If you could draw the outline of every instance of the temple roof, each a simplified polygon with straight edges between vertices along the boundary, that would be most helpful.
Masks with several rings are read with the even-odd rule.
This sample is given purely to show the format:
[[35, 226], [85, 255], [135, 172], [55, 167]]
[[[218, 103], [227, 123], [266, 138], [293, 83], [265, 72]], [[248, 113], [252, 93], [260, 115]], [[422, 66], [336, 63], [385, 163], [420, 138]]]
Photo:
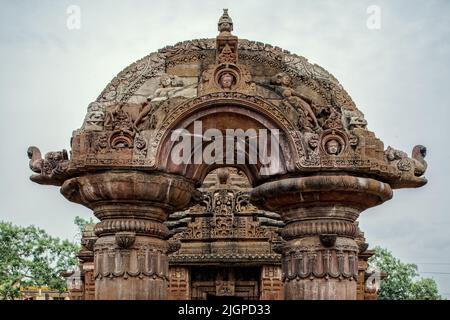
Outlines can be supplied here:
[[[84, 172], [106, 168], [138, 168], [145, 170], [169, 171], [186, 176], [200, 184], [210, 168], [196, 169], [189, 166], [175, 168], [168, 158], [170, 140], [166, 141], [168, 132], [180, 126], [189, 114], [194, 115], [197, 110], [228, 104], [235, 114], [253, 112], [247, 121], [257, 121], [251, 126], [272, 126], [280, 129], [285, 135], [282, 145], [282, 167], [272, 175], [285, 176], [296, 174], [309, 175], [319, 172], [339, 172], [354, 175], [369, 176], [388, 183], [394, 188], [423, 186], [427, 181], [423, 176], [426, 169], [425, 155], [427, 150], [421, 145], [415, 147], [410, 158], [406, 153], [384, 145], [368, 128], [367, 121], [350, 96], [333, 75], [318, 65], [309, 63], [307, 59], [280, 48], [258, 42], [242, 39], [232, 34], [233, 21], [225, 9], [218, 23], [219, 34], [216, 38], [189, 40], [165, 47], [144, 57], [125, 68], [111, 81], [94, 102], [89, 105], [82, 127], [73, 133], [71, 159], [64, 152], [48, 154], [49, 159], [41, 159], [40, 151], [33, 147], [29, 149], [30, 165], [38, 175], [32, 176], [35, 182], [59, 185], [68, 177]], [[270, 177], [262, 177], [256, 172], [259, 168], [245, 168], [253, 186]], [[228, 125], [237, 126], [246, 117], [241, 117]], [[45, 163], [54, 165], [44, 173], [41, 167]], [[62, 168], [56, 167], [56, 163], [63, 164]]]

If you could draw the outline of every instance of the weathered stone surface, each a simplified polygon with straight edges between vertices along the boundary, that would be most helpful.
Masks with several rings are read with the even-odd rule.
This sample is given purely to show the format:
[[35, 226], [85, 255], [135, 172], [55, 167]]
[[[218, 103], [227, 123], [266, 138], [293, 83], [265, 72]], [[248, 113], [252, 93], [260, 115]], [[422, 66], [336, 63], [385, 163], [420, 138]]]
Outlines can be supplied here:
[[[354, 223], [363, 210], [380, 204], [392, 197], [392, 191], [389, 185], [373, 179], [348, 176], [318, 176], [292, 178], [265, 183], [253, 189], [251, 196], [254, 202], [269, 210], [280, 212], [285, 224], [281, 234], [285, 241], [280, 250], [282, 254], [283, 278], [285, 285], [285, 299], [357, 299], [356, 291], [358, 276], [358, 259], [359, 247], [356, 241], [358, 235], [357, 228]], [[318, 279], [312, 283], [310, 279]]]
[[[38, 148], [30, 147], [28, 151], [33, 182], [59, 186], [67, 199], [91, 208], [100, 221], [93, 230], [98, 238], [93, 249], [94, 257], [95, 297], [101, 299], [157, 299], [166, 297], [169, 251], [181, 280], [176, 283], [185, 285], [194, 275], [182, 268], [183, 259], [216, 263], [222, 259], [257, 261], [268, 274], [256, 281], [276, 287], [276, 268], [282, 259], [285, 299], [356, 299], [357, 278], [361, 279], [363, 267], [358, 270], [358, 262], [365, 250], [355, 221], [364, 209], [384, 203], [392, 197], [392, 189], [418, 187], [425, 185], [426, 147], [419, 145], [414, 147], [411, 155], [384, 145], [368, 128], [367, 120], [335, 77], [319, 66], [309, 63], [307, 59], [270, 45], [241, 39], [232, 34], [234, 24], [225, 12], [218, 24], [219, 34], [216, 38], [185, 41], [150, 54], [121, 71], [89, 106], [82, 126], [72, 134], [70, 155], [64, 151], [47, 153], [43, 159]], [[201, 135], [208, 129], [279, 130], [280, 155], [276, 168], [264, 171], [265, 165], [259, 159], [256, 163], [230, 164], [248, 177], [250, 199], [263, 216], [251, 223], [235, 206], [223, 211], [232, 213], [233, 218], [206, 227], [199, 222], [209, 220], [184, 221], [190, 233], [178, 233], [168, 229], [164, 223], [172, 212], [187, 210], [202, 201], [201, 191], [227, 198], [226, 190], [232, 190], [230, 199], [238, 199], [238, 192], [231, 187], [197, 191], [212, 170], [231, 165], [219, 158], [213, 163], [177, 163], [170, 157], [177, 143], [170, 138], [173, 130], [182, 129], [195, 135], [196, 120], [203, 124]], [[265, 237], [264, 221], [281, 230], [282, 241], [278, 239], [267, 249], [260, 240]], [[217, 273], [216, 294], [230, 295], [236, 293], [236, 284]], [[196, 229], [211, 232], [213, 239], [231, 237], [225, 241], [214, 241], [208, 254], [203, 254], [205, 237], [197, 237]], [[183, 234], [188, 245], [182, 241], [180, 252], [172, 253], [178, 246], [166, 240], [175, 233]], [[214, 209], [223, 207], [213, 199], [203, 213], [217, 219]], [[248, 248], [247, 256], [226, 257], [233, 243], [242, 253]], [[170, 294], [179, 297], [188, 295], [184, 289]], [[284, 222], [271, 218], [269, 210], [282, 217]], [[282, 298], [275, 290], [263, 297]], [[247, 224], [244, 228], [227, 227], [230, 223]], [[178, 212], [181, 218], [168, 224], [192, 217]], [[197, 289], [199, 298], [211, 294]], [[253, 230], [255, 234], [243, 236], [248, 230]], [[252, 290], [252, 297], [258, 296], [257, 290]]]
[[96, 299], [165, 299], [168, 276], [168, 265], [167, 254], [169, 250], [169, 245], [165, 239], [169, 233], [168, 229], [162, 222], [166, 220], [169, 213], [186, 206], [190, 201], [193, 190], [192, 184], [179, 177], [171, 177], [167, 175], [145, 173], [136, 171], [118, 172], [109, 172], [92, 174], [70, 179], [63, 184], [61, 191], [66, 198], [91, 208], [100, 221], [93, 230], [98, 237], [93, 248], [94, 256], [94, 263], [95, 295]]

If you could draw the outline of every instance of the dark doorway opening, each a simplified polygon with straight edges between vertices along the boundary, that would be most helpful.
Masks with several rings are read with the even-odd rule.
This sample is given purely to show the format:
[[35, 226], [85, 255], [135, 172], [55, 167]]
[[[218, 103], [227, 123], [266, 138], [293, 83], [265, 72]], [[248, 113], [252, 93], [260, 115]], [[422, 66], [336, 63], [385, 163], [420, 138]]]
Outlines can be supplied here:
[[221, 300], [234, 301], [245, 300], [258, 300], [260, 297], [260, 287], [261, 267], [214, 267], [207, 266], [203, 267], [191, 267], [191, 299], [196, 300]]

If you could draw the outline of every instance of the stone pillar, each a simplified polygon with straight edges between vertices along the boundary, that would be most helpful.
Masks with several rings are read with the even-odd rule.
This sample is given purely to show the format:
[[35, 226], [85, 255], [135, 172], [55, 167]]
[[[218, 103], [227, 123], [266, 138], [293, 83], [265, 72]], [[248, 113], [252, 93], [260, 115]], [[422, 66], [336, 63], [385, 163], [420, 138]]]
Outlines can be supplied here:
[[281, 274], [281, 267], [278, 265], [263, 265], [261, 272], [261, 300], [283, 300], [283, 284]]
[[279, 212], [286, 223], [281, 234], [285, 242], [277, 249], [282, 255], [282, 264], [285, 299], [297, 300], [310, 299], [342, 299], [355, 300], [357, 293], [358, 265], [358, 255], [359, 249], [355, 239], [357, 235], [357, 228], [355, 222], [359, 215], [364, 209], [378, 205], [392, 197], [392, 190], [387, 184], [368, 178], [361, 178], [349, 176], [311, 176], [313, 177], [291, 178], [262, 184], [254, 189], [251, 196], [254, 203], [269, 210]]
[[190, 300], [190, 273], [188, 267], [179, 266], [169, 267], [169, 277], [168, 300]]
[[79, 260], [80, 264], [80, 269], [82, 273], [83, 277], [83, 288], [84, 286], [83, 300], [94, 300], [95, 296], [94, 264], [94, 248], [97, 237], [94, 232], [95, 224], [87, 224], [84, 228], [81, 240], [81, 247], [79, 252], [77, 256]]
[[61, 191], [65, 197], [74, 202], [82, 204], [92, 209], [95, 215], [100, 221], [95, 227], [94, 231], [98, 238], [94, 247], [95, 299], [128, 299], [132, 300], [161, 299], [166, 299], [167, 293], [168, 267], [167, 253], [171, 250], [169, 245], [165, 239], [168, 234], [168, 229], [163, 223], [171, 212], [187, 206], [194, 190], [190, 182], [180, 177], [154, 173], [109, 171], [104, 173], [90, 174], [68, 180], [63, 184]]

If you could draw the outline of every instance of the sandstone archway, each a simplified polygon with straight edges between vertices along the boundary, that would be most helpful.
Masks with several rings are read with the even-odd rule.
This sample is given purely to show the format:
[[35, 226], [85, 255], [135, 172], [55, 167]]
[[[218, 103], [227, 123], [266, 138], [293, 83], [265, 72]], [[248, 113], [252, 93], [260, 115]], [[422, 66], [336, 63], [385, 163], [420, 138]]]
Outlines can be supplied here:
[[[38, 148], [30, 147], [28, 151], [34, 182], [59, 186], [63, 195], [69, 200], [91, 208], [100, 221], [93, 230], [98, 238], [91, 248], [94, 258], [95, 297], [99, 299], [165, 299], [168, 276], [167, 254], [178, 250], [177, 243], [166, 241], [170, 233], [164, 222], [171, 213], [187, 208], [199, 200], [196, 189], [210, 170], [223, 166], [233, 165], [245, 171], [254, 187], [249, 196], [251, 201], [260, 208], [280, 213], [284, 223], [282, 233], [283, 241], [274, 249], [281, 255], [285, 299], [355, 299], [358, 279], [358, 256], [368, 249], [356, 224], [359, 214], [367, 208], [378, 205], [392, 197], [392, 189], [423, 186], [427, 182], [423, 175], [426, 169], [425, 147], [416, 145], [410, 158], [406, 153], [384, 145], [367, 127], [367, 122], [346, 91], [332, 75], [319, 66], [311, 64], [304, 58], [276, 47], [238, 38], [232, 34], [233, 23], [225, 11], [218, 24], [219, 34], [215, 39], [190, 40], [161, 49], [128, 66], [114, 78], [96, 100], [90, 104], [82, 127], [74, 132], [71, 142], [71, 158], [66, 151], [47, 153], [43, 159]], [[250, 163], [252, 145], [247, 141], [244, 164], [219, 163], [218, 159], [210, 163], [177, 163], [171, 155], [178, 143], [170, 139], [174, 130], [183, 129], [191, 135], [195, 132], [195, 121], [203, 124], [202, 135], [208, 128], [222, 133], [228, 129], [279, 130], [280, 155], [275, 169], [262, 176], [260, 162]], [[181, 154], [191, 157], [199, 146], [193, 145]], [[266, 142], [265, 149], [274, 144]]]
[[[282, 176], [293, 170], [301, 152], [301, 145], [295, 145], [295, 141], [299, 141], [301, 133], [293, 128], [286, 117], [278, 112], [274, 106], [265, 101], [257, 99], [233, 98], [222, 99], [215, 97], [208, 99], [203, 99], [199, 104], [187, 103], [191, 106], [187, 108], [180, 117], [167, 124], [163, 131], [156, 157], [156, 164], [159, 169], [166, 172], [180, 175], [193, 180], [195, 184], [200, 183], [209, 171], [213, 168], [224, 166], [235, 166], [240, 168], [248, 175], [252, 185], [256, 185], [275, 176]], [[181, 138], [174, 140], [174, 130], [184, 130], [189, 143], [190, 154], [184, 163], [174, 163], [172, 155]], [[206, 161], [205, 156], [210, 154], [206, 149], [211, 142], [218, 137], [211, 137], [211, 141], [204, 141], [205, 134], [209, 130], [213, 130], [222, 137], [220, 143], [221, 155]], [[269, 163], [273, 151], [273, 163]], [[200, 138], [196, 146], [195, 137]], [[195, 159], [196, 155], [202, 159]], [[270, 144], [274, 144], [273, 150]]]

